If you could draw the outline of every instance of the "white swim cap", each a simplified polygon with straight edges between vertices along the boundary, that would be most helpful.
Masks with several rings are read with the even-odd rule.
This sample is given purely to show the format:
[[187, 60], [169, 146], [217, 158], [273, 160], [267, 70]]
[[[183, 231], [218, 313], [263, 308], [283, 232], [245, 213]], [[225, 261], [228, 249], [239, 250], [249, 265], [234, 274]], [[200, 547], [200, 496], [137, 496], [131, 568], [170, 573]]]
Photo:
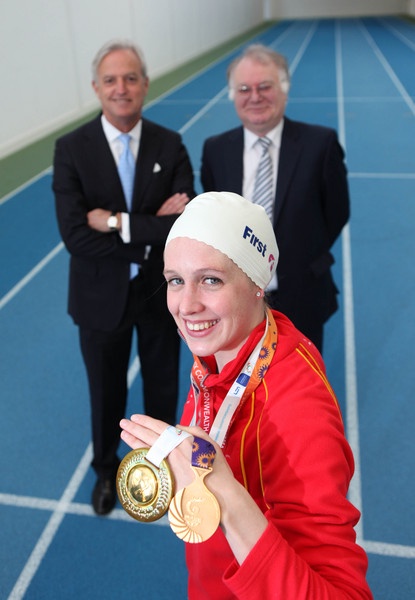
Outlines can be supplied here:
[[271, 222], [263, 207], [252, 203], [241, 196], [231, 192], [208, 192], [197, 196], [187, 204], [184, 211], [174, 223], [166, 240], [166, 246], [175, 238], [184, 237], [205, 243], [220, 251], [227, 256], [261, 289], [265, 289], [270, 282], [276, 270], [279, 253], [275, 236]]

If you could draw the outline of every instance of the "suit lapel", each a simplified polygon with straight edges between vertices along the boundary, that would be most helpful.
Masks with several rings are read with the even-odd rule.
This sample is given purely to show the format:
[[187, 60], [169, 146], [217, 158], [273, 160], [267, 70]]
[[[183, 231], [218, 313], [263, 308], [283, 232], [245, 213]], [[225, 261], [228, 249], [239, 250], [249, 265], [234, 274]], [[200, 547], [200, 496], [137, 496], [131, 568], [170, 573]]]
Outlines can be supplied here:
[[95, 166], [99, 164], [99, 179], [101, 186], [105, 189], [108, 194], [112, 194], [116, 198], [122, 199], [123, 206], [119, 205], [119, 210], [128, 211], [120, 178], [119, 177], [117, 167], [109, 145], [103, 130], [101, 120], [101, 115], [91, 122], [86, 132], [86, 136], [89, 148], [88, 151], [89, 157]]
[[157, 156], [159, 155], [160, 140], [156, 133], [151, 130], [151, 124], [143, 118], [139, 152], [137, 158], [133, 197], [133, 207], [136, 211], [142, 206], [147, 188], [150, 183]]
[[243, 128], [239, 127], [238, 129], [233, 130], [229, 133], [228, 142], [227, 159], [225, 163], [227, 169], [226, 178], [229, 184], [229, 190], [242, 195], [243, 169], [243, 161], [244, 139]]
[[281, 141], [277, 181], [276, 198], [274, 216], [274, 223], [276, 223], [287, 196], [287, 191], [291, 180], [294, 174], [301, 148], [299, 137], [294, 124], [291, 120], [285, 118]]

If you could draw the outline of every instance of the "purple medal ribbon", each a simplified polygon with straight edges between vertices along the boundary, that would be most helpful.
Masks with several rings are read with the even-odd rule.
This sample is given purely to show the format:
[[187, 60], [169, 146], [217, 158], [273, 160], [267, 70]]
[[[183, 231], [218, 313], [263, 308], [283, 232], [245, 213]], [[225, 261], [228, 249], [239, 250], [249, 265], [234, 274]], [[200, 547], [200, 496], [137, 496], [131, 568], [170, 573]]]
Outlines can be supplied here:
[[202, 468], [208, 469], [212, 468], [216, 453], [214, 446], [208, 441], [204, 439], [198, 437], [194, 437], [192, 449], [192, 466]]

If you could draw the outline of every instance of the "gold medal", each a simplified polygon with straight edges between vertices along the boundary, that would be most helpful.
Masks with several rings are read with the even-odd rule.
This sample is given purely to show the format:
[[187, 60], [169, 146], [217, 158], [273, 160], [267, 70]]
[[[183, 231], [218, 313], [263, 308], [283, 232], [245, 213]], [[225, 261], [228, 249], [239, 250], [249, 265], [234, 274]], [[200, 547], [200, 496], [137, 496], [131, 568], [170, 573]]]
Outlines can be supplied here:
[[214, 534], [220, 523], [220, 507], [214, 495], [209, 491], [204, 482], [204, 478], [211, 472], [215, 454], [214, 446], [205, 440], [195, 437], [193, 442], [192, 469], [195, 475], [195, 480], [187, 487], [179, 491], [171, 502], [168, 515], [171, 528], [180, 539], [190, 543], [199, 543], [207, 540]]
[[160, 519], [167, 511], [173, 495], [173, 478], [166, 460], [162, 460], [158, 468], [145, 458], [150, 449], [143, 448], [130, 451], [120, 463], [117, 474], [116, 485], [119, 499], [125, 511], [136, 520], [144, 522], [150, 522]]

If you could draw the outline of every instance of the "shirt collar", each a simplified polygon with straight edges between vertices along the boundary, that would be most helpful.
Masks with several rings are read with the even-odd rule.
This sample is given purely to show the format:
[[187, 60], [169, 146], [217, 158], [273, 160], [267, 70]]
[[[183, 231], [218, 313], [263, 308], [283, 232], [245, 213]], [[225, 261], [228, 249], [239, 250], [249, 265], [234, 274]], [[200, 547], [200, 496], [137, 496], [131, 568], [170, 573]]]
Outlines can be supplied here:
[[[270, 130], [266, 135], [272, 142], [276, 148], [279, 148], [281, 143], [281, 139], [284, 122], [284, 119], [281, 119], [277, 126]], [[250, 150], [255, 144], [259, 138], [258, 136], [248, 129], [244, 128], [244, 135], [245, 147]]]
[[[104, 115], [102, 115], [101, 120], [104, 132], [106, 137], [111, 144], [114, 141], [123, 133], [115, 127], [108, 121]], [[131, 137], [138, 143], [141, 135], [142, 123], [142, 119], [140, 119], [136, 125], [128, 132]]]

